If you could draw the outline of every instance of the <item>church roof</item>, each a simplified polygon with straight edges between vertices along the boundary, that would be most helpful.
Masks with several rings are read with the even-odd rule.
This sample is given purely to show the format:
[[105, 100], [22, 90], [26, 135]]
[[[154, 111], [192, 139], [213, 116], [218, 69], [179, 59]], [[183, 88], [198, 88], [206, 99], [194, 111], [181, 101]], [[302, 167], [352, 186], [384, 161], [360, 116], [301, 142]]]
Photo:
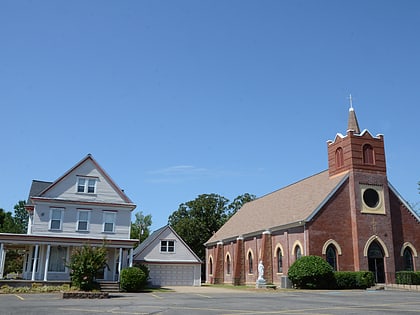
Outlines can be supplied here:
[[329, 199], [348, 177], [348, 173], [346, 172], [330, 178], [327, 170], [307, 178], [247, 203], [234, 215], [208, 240], [206, 244], [213, 244], [219, 241], [226, 240], [233, 240], [240, 236], [244, 237], [250, 235], [262, 232], [266, 230], [272, 230], [290, 225], [291, 226], [310, 220]]

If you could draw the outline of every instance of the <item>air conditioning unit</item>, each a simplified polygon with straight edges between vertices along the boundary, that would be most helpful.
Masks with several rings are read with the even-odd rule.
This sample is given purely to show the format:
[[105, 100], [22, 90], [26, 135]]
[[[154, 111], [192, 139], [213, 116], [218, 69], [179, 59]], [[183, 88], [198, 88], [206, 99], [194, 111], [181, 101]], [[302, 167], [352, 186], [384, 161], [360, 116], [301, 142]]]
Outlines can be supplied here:
[[292, 288], [292, 283], [287, 276], [281, 276], [281, 279], [280, 288]]

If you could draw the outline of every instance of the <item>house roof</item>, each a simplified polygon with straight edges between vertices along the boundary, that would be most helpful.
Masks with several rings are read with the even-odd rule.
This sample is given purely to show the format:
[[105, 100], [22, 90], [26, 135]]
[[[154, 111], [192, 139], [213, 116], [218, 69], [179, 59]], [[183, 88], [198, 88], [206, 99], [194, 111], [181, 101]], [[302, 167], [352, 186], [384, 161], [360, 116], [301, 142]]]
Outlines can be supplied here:
[[49, 187], [53, 182], [41, 181], [37, 180], [33, 180], [32, 183], [29, 194], [27, 204], [32, 204], [31, 197], [35, 197], [40, 195], [42, 191], [43, 191]]
[[133, 255], [135, 257], [144, 252], [151, 250], [150, 246], [153, 246], [155, 243], [165, 231], [169, 229], [175, 236], [191, 254], [195, 259], [197, 262], [201, 263], [201, 260], [191, 249], [184, 241], [175, 231], [170, 225], [166, 225], [155, 231], [145, 240], [134, 250]]
[[247, 203], [220, 228], [206, 243], [206, 245], [214, 244], [219, 241], [234, 239], [240, 236], [245, 236], [250, 234], [278, 228], [310, 220], [330, 198], [334, 193], [344, 182], [348, 177], [348, 171], [330, 178], [327, 170], [307, 178]]

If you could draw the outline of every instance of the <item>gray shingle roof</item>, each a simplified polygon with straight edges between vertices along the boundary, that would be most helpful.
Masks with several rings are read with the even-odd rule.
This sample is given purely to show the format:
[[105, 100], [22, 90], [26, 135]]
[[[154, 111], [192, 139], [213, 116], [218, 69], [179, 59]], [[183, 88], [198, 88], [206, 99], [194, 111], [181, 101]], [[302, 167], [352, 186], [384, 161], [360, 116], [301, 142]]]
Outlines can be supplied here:
[[31, 186], [27, 202], [27, 204], [32, 204], [30, 198], [35, 196], [39, 196], [41, 192], [42, 192], [52, 184], [52, 182], [42, 181], [37, 180], [33, 180]]

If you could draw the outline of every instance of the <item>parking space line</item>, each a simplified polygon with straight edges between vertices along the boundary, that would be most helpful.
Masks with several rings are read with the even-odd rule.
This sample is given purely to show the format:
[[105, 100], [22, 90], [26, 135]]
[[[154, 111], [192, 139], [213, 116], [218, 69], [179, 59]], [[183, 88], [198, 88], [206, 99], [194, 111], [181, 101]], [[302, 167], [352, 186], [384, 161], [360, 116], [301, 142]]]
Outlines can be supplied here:
[[153, 293], [150, 293], [152, 296], [158, 299], [162, 299], [164, 298]]
[[109, 311], [103, 310], [88, 309], [72, 308], [59, 308], [62, 310], [75, 312], [86, 313], [101, 313], [120, 314], [140, 315], [146, 315], [150, 313], [138, 312], [133, 312], [121, 310], [107, 310]]
[[210, 299], [213, 297], [201, 294], [195, 294], [198, 296], [204, 297]]
[[19, 295], [15, 294], [14, 295], [14, 296], [21, 300], [26, 300], [24, 298]]

